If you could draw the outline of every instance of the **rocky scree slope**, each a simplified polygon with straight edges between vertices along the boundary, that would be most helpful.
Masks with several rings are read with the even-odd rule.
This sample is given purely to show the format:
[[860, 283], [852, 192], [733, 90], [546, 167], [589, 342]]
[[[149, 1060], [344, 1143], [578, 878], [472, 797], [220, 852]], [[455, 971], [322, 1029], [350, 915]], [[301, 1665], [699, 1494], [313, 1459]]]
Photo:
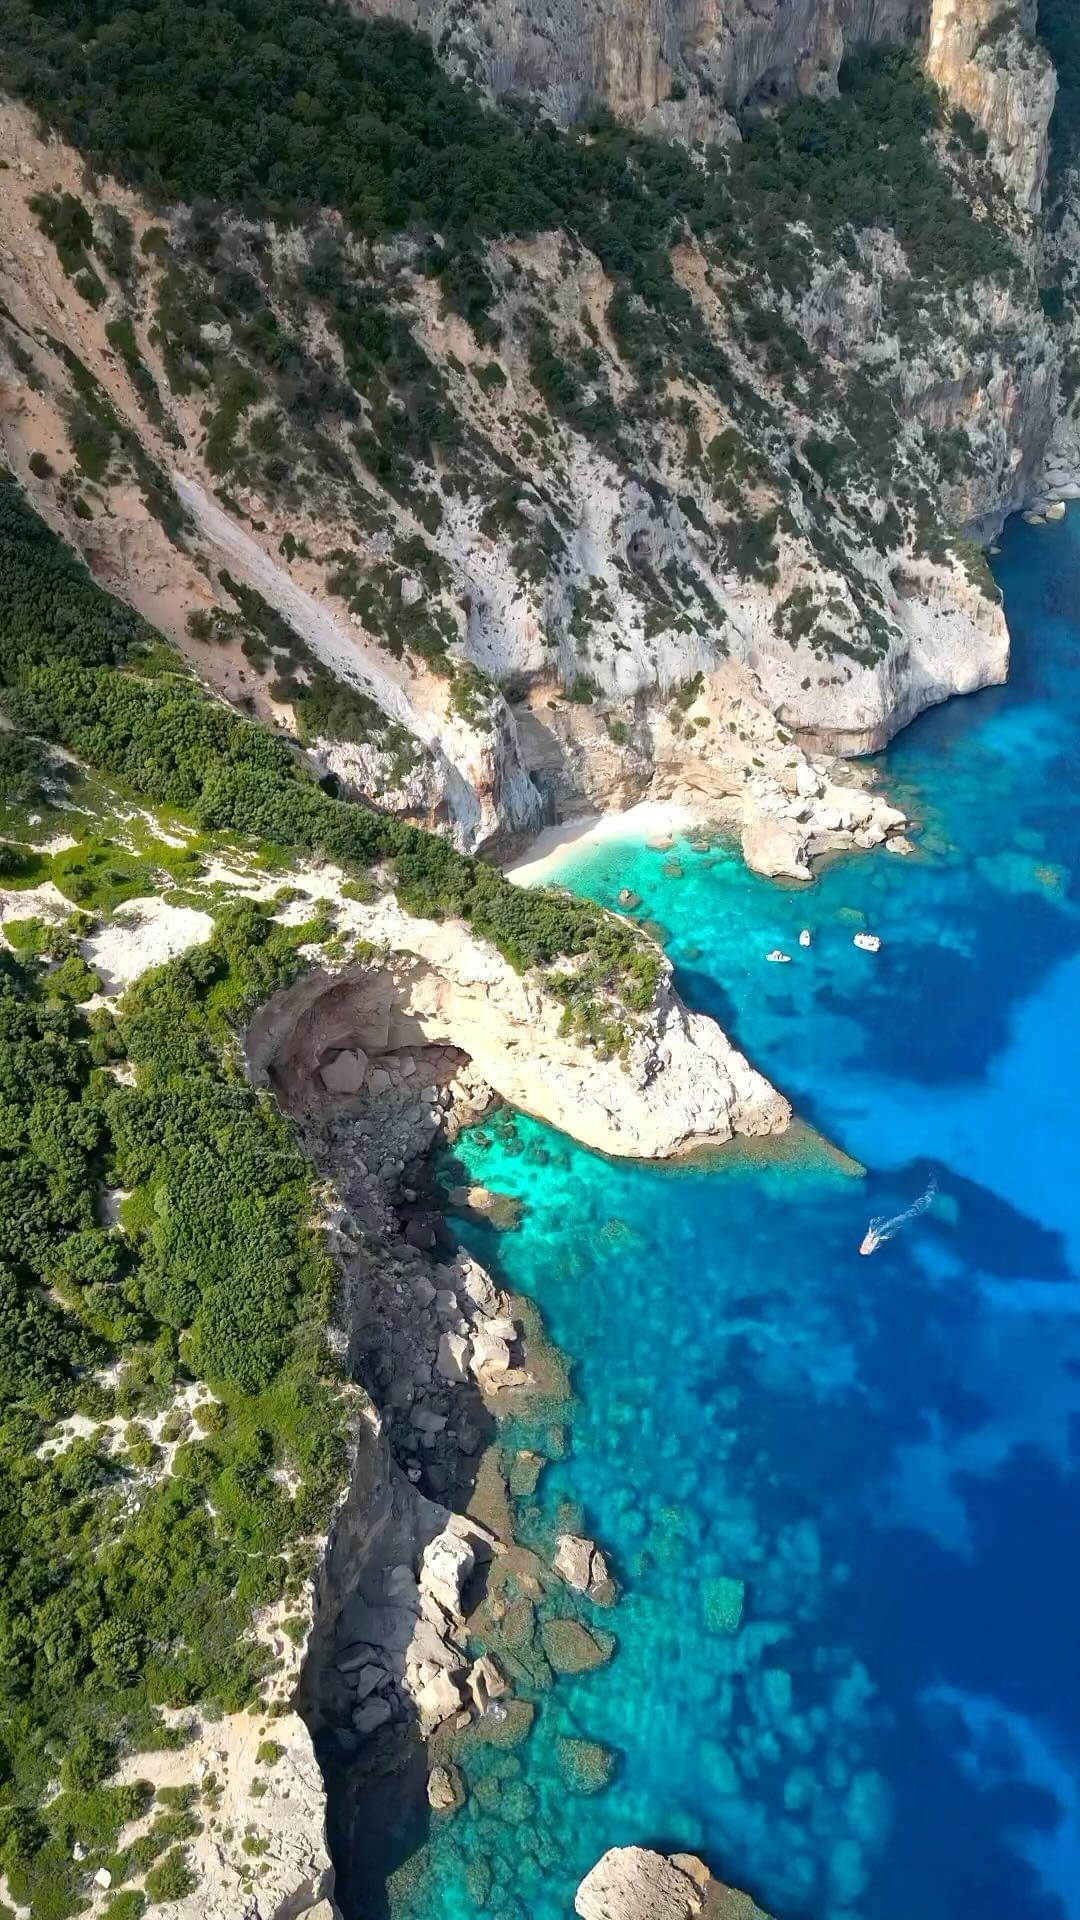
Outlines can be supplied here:
[[[958, 75], [989, 56], [935, 41], [942, 94], [908, 51], [878, 52], [845, 68], [838, 97], [797, 101], [729, 147], [689, 150], [600, 122], [562, 134], [521, 107], [487, 110], [473, 86], [444, 78], [419, 37], [315, 3], [99, 11], [88, 39], [31, 7], [14, 11], [6, 39], [9, 82], [71, 145], [12, 103], [0, 118], [6, 189], [0, 209], [0, 422], [10, 462], [46, 516], [84, 551], [93, 569], [168, 632], [207, 681], [295, 736], [346, 791], [447, 830], [458, 846], [490, 845], [582, 800], [607, 806], [716, 766], [732, 792], [752, 788], [760, 759], [791, 792], [800, 738], [825, 753], [877, 747], [927, 703], [1004, 677], [1009, 639], [991, 580], [965, 529], [984, 535], [1029, 494], [1058, 405], [1057, 339], [1038, 299], [1032, 175], [998, 166], [997, 71], [955, 112]], [[241, 57], [258, 28], [283, 50], [274, 72]], [[1045, 87], [1028, 101], [1028, 148], [1038, 152], [1050, 103]], [[750, 729], [728, 701], [728, 666], [758, 718]], [[598, 724], [596, 752], [578, 722], [587, 707]]]

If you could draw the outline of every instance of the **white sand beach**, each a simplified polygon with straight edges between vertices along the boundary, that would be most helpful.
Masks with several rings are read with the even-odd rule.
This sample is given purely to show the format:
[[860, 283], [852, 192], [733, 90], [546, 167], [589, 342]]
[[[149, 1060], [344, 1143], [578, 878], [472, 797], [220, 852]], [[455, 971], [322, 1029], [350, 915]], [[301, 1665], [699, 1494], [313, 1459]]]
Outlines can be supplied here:
[[607, 840], [662, 841], [699, 829], [706, 821], [715, 822], [720, 809], [715, 802], [709, 807], [666, 800], [645, 800], [622, 812], [586, 815], [546, 829], [534, 840], [519, 860], [506, 869], [508, 877], [523, 885], [547, 884], [552, 881], [571, 847], [579, 849]]

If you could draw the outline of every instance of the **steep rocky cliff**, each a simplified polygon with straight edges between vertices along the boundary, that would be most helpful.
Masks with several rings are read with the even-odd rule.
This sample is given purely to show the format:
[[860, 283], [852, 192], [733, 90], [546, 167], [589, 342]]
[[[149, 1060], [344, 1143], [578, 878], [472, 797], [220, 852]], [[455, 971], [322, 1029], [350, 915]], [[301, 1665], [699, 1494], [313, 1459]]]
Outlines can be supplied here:
[[451, 0], [365, 0], [362, 12], [403, 22], [429, 33], [440, 61], [452, 72], [499, 95], [518, 92], [538, 100], [561, 123], [571, 122], [600, 100], [620, 118], [671, 138], [737, 139], [736, 114], [792, 93], [822, 93], [833, 89], [844, 54], [862, 45], [909, 41], [921, 27], [929, 0], [518, 0], [510, 7], [490, 1], [464, 11]]
[[1057, 90], [1057, 78], [1049, 56], [1036, 39], [1037, 0], [933, 0], [927, 45], [927, 69], [956, 104], [967, 111], [986, 136], [988, 156], [1019, 208], [1036, 214], [1041, 206], [1049, 155], [1049, 131]]
[[[0, 112], [6, 188], [0, 208], [0, 428], [9, 461], [45, 516], [180, 647], [200, 677], [296, 739], [344, 792], [441, 828], [466, 849], [528, 834], [584, 792], [604, 804], [674, 784], [757, 792], [750, 734], [833, 754], [874, 750], [927, 704], [1004, 678], [1009, 634], [977, 547], [1036, 491], [1059, 404], [1059, 338], [1040, 301], [1036, 224], [1054, 75], [1030, 36], [1031, 13], [988, 16], [988, 0], [917, 6], [800, 0], [800, 5], [582, 11], [581, 28], [532, 11], [427, 19], [440, 59], [469, 83], [450, 86], [409, 36], [309, 7], [304, 37], [340, 92], [323, 116], [355, 141], [375, 212], [355, 207], [347, 167], [323, 182], [324, 211], [310, 211], [309, 145], [266, 146], [275, 108], [319, 120], [303, 53], [269, 95], [233, 100], [236, 46], [207, 69], [232, 145], [184, 138], [164, 83], [136, 115], [102, 42], [81, 65], [58, 42], [45, 63], [11, 50], [15, 81], [84, 146], [82, 155], [11, 104]], [[751, 96], [806, 94], [707, 155], [605, 128], [586, 138], [477, 104], [485, 82], [571, 109], [595, 93], [643, 125], [661, 92], [708, 133]], [[348, 104], [354, 55], [389, 133], [374, 148]], [[880, 50], [926, 26], [937, 93], [910, 52]], [[842, 53], [870, 45], [877, 50], [835, 92]], [[454, 53], [458, 33], [484, 40], [489, 64]], [[412, 142], [410, 167], [380, 171], [396, 140]], [[406, 131], [413, 108], [437, 133]], [[123, 129], [106, 154], [101, 126]]]

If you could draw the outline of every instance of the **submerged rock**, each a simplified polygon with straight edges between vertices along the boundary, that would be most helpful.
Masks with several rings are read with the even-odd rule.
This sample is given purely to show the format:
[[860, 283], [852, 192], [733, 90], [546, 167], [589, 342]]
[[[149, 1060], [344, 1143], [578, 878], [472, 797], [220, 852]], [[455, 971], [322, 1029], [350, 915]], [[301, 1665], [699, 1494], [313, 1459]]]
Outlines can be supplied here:
[[529, 1450], [522, 1450], [515, 1454], [510, 1467], [508, 1482], [511, 1493], [517, 1497], [529, 1497], [536, 1489], [541, 1471], [546, 1463], [543, 1455]]
[[524, 1209], [524, 1202], [518, 1197], [493, 1191], [480, 1184], [457, 1186], [448, 1190], [448, 1204], [456, 1210], [468, 1213], [483, 1220], [500, 1231], [514, 1231], [520, 1224]]
[[575, 1737], [564, 1736], [558, 1740], [556, 1750], [558, 1766], [563, 1779], [573, 1791], [588, 1794], [600, 1791], [610, 1783], [615, 1771], [616, 1757], [612, 1750], [597, 1742]]
[[703, 1618], [707, 1631], [731, 1634], [737, 1632], [741, 1624], [745, 1597], [745, 1587], [743, 1581], [727, 1576], [704, 1580], [701, 1590]]
[[432, 1767], [427, 1784], [427, 1796], [430, 1807], [437, 1812], [455, 1812], [464, 1804], [466, 1796], [461, 1774], [452, 1763]]
[[524, 1742], [531, 1730], [535, 1714], [535, 1706], [528, 1700], [510, 1699], [495, 1702], [469, 1730], [468, 1739], [505, 1750], [513, 1749]]
[[606, 1664], [611, 1658], [616, 1643], [610, 1634], [594, 1635], [578, 1621], [565, 1618], [544, 1620], [539, 1631], [545, 1654], [553, 1669], [559, 1674], [574, 1674], [592, 1670]]

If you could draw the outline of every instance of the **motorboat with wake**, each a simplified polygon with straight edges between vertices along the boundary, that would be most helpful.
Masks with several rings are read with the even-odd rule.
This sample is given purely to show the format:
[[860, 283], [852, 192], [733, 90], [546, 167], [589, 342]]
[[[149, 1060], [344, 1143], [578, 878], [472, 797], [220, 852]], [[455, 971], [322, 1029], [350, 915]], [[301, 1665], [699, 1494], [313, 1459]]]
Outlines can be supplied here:
[[928, 1210], [937, 1192], [936, 1180], [931, 1179], [924, 1193], [908, 1208], [896, 1216], [889, 1218], [878, 1217], [871, 1221], [859, 1247], [859, 1255], [870, 1255], [891, 1238], [905, 1225]]

